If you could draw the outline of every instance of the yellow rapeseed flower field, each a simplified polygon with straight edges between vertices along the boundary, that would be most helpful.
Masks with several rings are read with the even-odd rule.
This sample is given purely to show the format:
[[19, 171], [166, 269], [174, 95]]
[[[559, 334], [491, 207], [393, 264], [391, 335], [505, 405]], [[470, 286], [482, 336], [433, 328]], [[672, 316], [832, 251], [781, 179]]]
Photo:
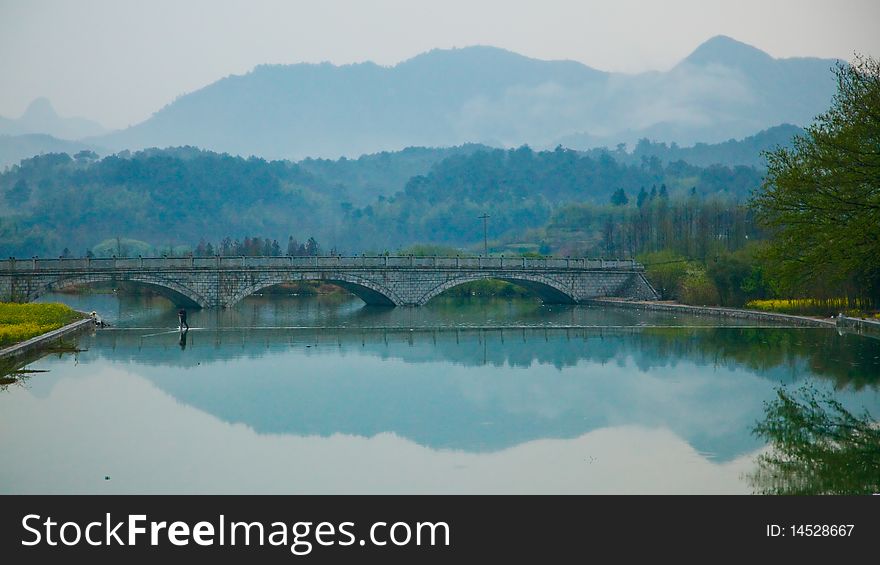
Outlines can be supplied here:
[[745, 304], [746, 308], [763, 311], [810, 315], [811, 314], [820, 314], [825, 315], [829, 314], [842, 313], [846, 315], [859, 316], [864, 315], [863, 309], [867, 307], [867, 303], [858, 300], [843, 298], [817, 299], [810, 298], [800, 298], [796, 299], [774, 299], [752, 300]]
[[63, 304], [57, 303], [46, 304], [38, 303], [21, 304], [17, 303], [0, 303], [0, 346], [13, 344], [61, 327], [83, 317], [80, 313]]

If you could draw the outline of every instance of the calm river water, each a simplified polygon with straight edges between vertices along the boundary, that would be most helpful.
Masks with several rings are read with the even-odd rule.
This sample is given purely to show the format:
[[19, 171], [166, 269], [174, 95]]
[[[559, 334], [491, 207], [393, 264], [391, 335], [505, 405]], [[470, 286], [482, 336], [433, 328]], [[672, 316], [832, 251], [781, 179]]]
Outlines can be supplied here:
[[112, 327], [76, 338], [77, 353], [50, 354], [30, 364], [25, 378], [0, 390], [0, 451], [3, 455], [1, 493], [749, 493], [756, 456], [767, 448], [751, 431], [779, 386], [794, 388], [806, 383], [830, 392], [848, 409], [880, 414], [880, 340], [818, 328], [775, 327], [760, 323], [593, 307], [545, 306], [533, 301], [440, 299], [424, 308], [381, 309], [347, 297], [249, 297], [232, 310], [190, 312], [191, 331], [181, 337], [174, 307], [162, 298], [94, 294], [43, 297], [101, 313]]

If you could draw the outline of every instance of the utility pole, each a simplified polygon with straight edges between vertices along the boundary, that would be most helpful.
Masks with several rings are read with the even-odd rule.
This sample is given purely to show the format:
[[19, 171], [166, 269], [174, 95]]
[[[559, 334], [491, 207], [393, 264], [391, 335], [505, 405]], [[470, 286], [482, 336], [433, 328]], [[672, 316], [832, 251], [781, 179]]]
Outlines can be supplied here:
[[483, 220], [484, 234], [484, 256], [488, 258], [487, 235], [487, 220], [490, 216], [485, 213], [478, 218]]

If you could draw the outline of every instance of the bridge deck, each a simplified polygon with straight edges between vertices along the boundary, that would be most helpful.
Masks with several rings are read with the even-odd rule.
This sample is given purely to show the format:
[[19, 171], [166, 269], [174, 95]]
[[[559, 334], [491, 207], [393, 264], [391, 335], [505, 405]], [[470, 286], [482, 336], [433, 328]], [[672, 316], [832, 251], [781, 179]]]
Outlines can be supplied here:
[[8, 259], [0, 261], [0, 272], [109, 270], [220, 269], [308, 269], [380, 269], [384, 268], [395, 269], [419, 268], [441, 269], [519, 269], [540, 271], [555, 270], [613, 270], [642, 271], [644, 266], [633, 260], [625, 259], [548, 258], [496, 257], [448, 257], [382, 256], [332, 256], [298, 257], [285, 256], [275, 257], [158, 257], [73, 259], [69, 258], [47, 259], [42, 258], [24, 259]]

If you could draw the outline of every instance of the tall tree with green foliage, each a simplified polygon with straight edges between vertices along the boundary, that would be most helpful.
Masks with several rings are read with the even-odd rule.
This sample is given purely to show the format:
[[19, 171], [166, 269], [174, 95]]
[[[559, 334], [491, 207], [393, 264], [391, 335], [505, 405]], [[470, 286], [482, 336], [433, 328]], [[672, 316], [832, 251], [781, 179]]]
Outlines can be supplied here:
[[780, 267], [779, 276], [790, 291], [805, 293], [849, 293], [880, 302], [880, 61], [869, 57], [857, 57], [851, 65], [841, 64], [836, 68], [838, 91], [828, 112], [819, 116], [802, 137], [797, 137], [792, 148], [780, 148], [766, 154], [768, 169], [762, 192], [753, 199], [760, 219], [774, 230], [772, 252]]

